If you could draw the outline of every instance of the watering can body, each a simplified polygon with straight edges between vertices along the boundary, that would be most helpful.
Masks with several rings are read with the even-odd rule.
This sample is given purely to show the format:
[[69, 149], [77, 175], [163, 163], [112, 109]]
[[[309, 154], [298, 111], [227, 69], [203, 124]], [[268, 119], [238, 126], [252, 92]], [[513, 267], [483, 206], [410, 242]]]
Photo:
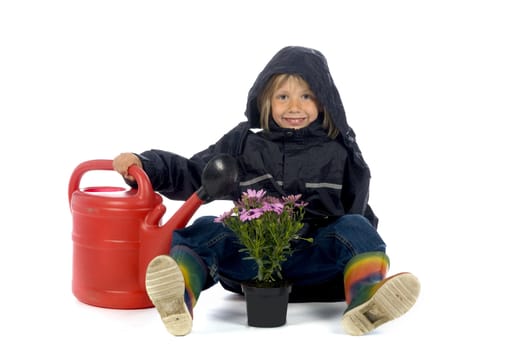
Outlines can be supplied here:
[[95, 306], [119, 309], [139, 309], [153, 306], [146, 292], [145, 283], [146, 268], [151, 260], [160, 254], [168, 254], [171, 246], [173, 231], [185, 226], [196, 211], [205, 202], [220, 198], [233, 191], [238, 182], [238, 170], [236, 161], [233, 157], [223, 154], [219, 154], [211, 159], [204, 167], [201, 178], [202, 186], [183, 202], [179, 208], [165, 224], [161, 224], [162, 218], [166, 210], [160, 195], [153, 191], [149, 178], [143, 170], [136, 166], [131, 166], [127, 171], [136, 179], [137, 185], [136, 189], [107, 186], [80, 188], [81, 179], [88, 171], [105, 170], [113, 170], [112, 160], [91, 160], [81, 163], [74, 169], [69, 183], [68, 194], [72, 216], [73, 266], [72, 291], [76, 298], [81, 302]]
[[135, 166], [130, 167], [129, 172], [137, 179], [137, 188], [130, 189], [108, 186], [79, 188], [80, 180], [87, 171], [104, 170], [113, 170], [112, 160], [89, 160], [78, 165], [71, 176], [69, 186], [69, 198], [72, 217], [73, 263], [72, 292], [79, 301], [94, 306], [119, 309], [132, 309], [147, 308], [153, 306], [145, 290], [145, 273], [148, 263], [157, 255], [169, 253], [173, 229], [183, 228], [202, 202], [196, 194], [189, 198], [177, 212], [165, 225], [161, 225], [162, 217], [166, 210], [161, 196], [153, 191], [149, 179], [142, 169]]

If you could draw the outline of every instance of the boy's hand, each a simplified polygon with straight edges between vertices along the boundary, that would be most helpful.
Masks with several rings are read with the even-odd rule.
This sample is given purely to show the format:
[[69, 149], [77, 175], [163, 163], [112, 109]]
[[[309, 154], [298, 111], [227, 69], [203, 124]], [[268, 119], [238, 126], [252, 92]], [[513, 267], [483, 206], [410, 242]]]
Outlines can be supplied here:
[[122, 153], [113, 159], [113, 168], [127, 180], [135, 182], [135, 178], [127, 173], [130, 166], [135, 165], [142, 169], [142, 163], [138, 156], [132, 153]]

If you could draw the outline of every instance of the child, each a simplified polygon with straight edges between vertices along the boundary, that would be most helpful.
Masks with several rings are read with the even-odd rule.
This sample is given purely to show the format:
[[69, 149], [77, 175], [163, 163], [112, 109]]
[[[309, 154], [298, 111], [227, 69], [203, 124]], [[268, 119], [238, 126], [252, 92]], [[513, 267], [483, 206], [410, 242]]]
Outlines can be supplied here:
[[[245, 115], [249, 121], [240, 123], [214, 144], [188, 159], [179, 155], [160, 150], [150, 150], [140, 154], [124, 153], [114, 158], [114, 168], [132, 185], [134, 180], [126, 171], [133, 164], [144, 169], [156, 191], [171, 199], [184, 200], [200, 187], [200, 175], [208, 160], [219, 153], [228, 153], [236, 158], [239, 169], [239, 187], [228, 199], [235, 200], [248, 189], [265, 189], [269, 195], [280, 196], [300, 194], [307, 203], [302, 236], [314, 238], [312, 244], [300, 239], [293, 254], [283, 265], [282, 274], [292, 285], [290, 300], [294, 302], [345, 300], [348, 305], [343, 311], [342, 326], [350, 335], [362, 335], [408, 311], [416, 301], [420, 288], [418, 279], [410, 273], [402, 273], [386, 278], [389, 260], [385, 253], [386, 245], [376, 230], [378, 220], [368, 203], [370, 172], [357, 144], [353, 130], [348, 126], [344, 109], [324, 56], [316, 50], [302, 47], [285, 47], [274, 56], [259, 75], [249, 92]], [[174, 335], [186, 335], [191, 331], [194, 307], [201, 292], [219, 282], [226, 290], [241, 293], [239, 282], [253, 279], [254, 261], [243, 259], [234, 234], [211, 216], [198, 218], [188, 227], [174, 231], [171, 253], [153, 258], [147, 269], [146, 288], [168, 331]]]

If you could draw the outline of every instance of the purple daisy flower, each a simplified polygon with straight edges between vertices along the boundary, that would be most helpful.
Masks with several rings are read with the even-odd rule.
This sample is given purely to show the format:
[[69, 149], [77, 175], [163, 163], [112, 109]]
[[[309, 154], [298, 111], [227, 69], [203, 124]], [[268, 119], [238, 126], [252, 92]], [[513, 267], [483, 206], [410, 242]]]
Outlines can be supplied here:
[[240, 213], [239, 217], [242, 222], [249, 221], [256, 219], [263, 215], [264, 211], [259, 208], [255, 208], [255, 209], [244, 210], [241, 212]]

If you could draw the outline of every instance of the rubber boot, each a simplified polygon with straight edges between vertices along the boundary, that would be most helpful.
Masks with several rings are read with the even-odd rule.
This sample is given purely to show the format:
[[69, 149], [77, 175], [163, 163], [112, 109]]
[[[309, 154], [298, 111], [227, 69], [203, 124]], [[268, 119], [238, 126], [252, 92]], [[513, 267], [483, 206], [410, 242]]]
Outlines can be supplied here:
[[164, 255], [158, 256], [149, 263], [146, 273], [146, 289], [147, 293], [158, 312], [168, 332], [176, 336], [183, 336], [191, 332], [193, 321], [193, 310], [203, 286], [206, 275], [201, 260], [188, 249], [177, 250], [177, 253], [171, 252], [172, 256]]
[[417, 278], [410, 273], [404, 272], [385, 278], [389, 265], [389, 260], [386, 254], [382, 252], [370, 252], [357, 255], [348, 262], [344, 271], [344, 283], [347, 306], [342, 319], [342, 325], [346, 332], [356, 336], [368, 333], [385, 323], [405, 314], [415, 303], [420, 291], [420, 284]]

